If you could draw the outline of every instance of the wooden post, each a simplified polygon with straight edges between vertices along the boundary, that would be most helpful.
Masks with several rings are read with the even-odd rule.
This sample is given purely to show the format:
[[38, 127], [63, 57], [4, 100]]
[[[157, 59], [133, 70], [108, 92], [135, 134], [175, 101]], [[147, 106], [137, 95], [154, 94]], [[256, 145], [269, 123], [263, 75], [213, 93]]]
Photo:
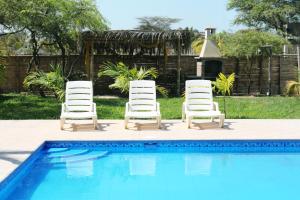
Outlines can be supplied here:
[[94, 43], [92, 40], [90, 50], [91, 51], [90, 54], [91, 58], [90, 59], [90, 66], [89, 64], [90, 69], [89, 72], [90, 72], [89, 76], [89, 80], [93, 81], [94, 75]]
[[177, 57], [177, 96], [180, 96], [181, 88], [180, 89], [181, 83], [180, 84], [181, 74], [181, 40], [179, 36], [178, 41], [178, 46], [177, 50], [178, 48]]
[[[300, 73], [300, 45], [298, 45], [297, 48], [297, 53], [298, 67], [298, 73]], [[300, 79], [300, 76], [298, 76], [298, 79], [299, 79]], [[297, 81], [300, 81], [300, 80], [299, 80]]]
[[268, 73], [268, 90], [267, 95], [270, 96], [271, 96], [272, 92], [272, 83], [271, 85], [272, 77], [272, 52], [270, 52], [269, 58]]
[[259, 86], [259, 93], [262, 94], [262, 83], [263, 69], [263, 65], [262, 67], [263, 63], [263, 57], [261, 54], [258, 58], [259, 72], [259, 84], [258, 82]]
[[205, 80], [205, 72], [206, 64], [206, 60], [202, 60], [201, 65], [201, 79], [204, 80]]
[[85, 68], [85, 72], [87, 75], [89, 80], [90, 72], [90, 65], [91, 61], [89, 60], [91, 60], [90, 51], [90, 42], [86, 41], [85, 44], [85, 48], [84, 46], [85, 52], [84, 60]]
[[166, 73], [166, 68], [168, 60], [166, 59], [168, 59], [167, 56], [168, 56], [167, 53], [166, 44], [164, 41], [163, 48], [163, 52], [164, 56], [163, 60], [164, 58], [163, 67], [163, 74], [164, 82], [166, 83], [167, 82], [166, 79], [167, 78]]
[[278, 56], [278, 94], [281, 94], [281, 58], [282, 57]]
[[235, 93], [238, 94], [239, 84], [239, 79], [240, 81], [239, 77], [240, 67], [240, 62], [239, 58], [235, 58], [235, 76], [236, 78], [234, 86], [235, 84]]

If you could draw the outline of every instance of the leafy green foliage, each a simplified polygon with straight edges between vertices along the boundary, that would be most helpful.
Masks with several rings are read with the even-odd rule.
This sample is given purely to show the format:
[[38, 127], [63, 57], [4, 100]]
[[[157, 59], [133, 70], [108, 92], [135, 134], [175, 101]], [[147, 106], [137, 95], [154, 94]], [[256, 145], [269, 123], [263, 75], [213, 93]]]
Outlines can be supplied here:
[[228, 95], [230, 95], [234, 84], [235, 78], [235, 74], [233, 73], [227, 77], [222, 73], [220, 73], [216, 80], [217, 81], [212, 82], [212, 83], [214, 87], [214, 91], [215, 89], [218, 93], [222, 94], [223, 98], [223, 102], [224, 108], [225, 118], [226, 116], [226, 100], [225, 96]]
[[51, 67], [52, 71], [46, 73], [42, 71], [38, 71], [29, 73], [25, 78], [23, 83], [25, 88], [29, 90], [36, 90], [36, 89], [44, 91], [49, 91], [53, 92], [58, 100], [62, 101], [64, 97], [65, 93], [64, 88], [65, 83], [65, 79], [63, 75], [62, 68], [60, 65], [51, 65]]
[[272, 45], [272, 50], [274, 54], [281, 53], [283, 45], [289, 43], [282, 37], [271, 33], [258, 31], [256, 30], [249, 29], [247, 30], [243, 30], [232, 33], [222, 32], [211, 37], [218, 46], [223, 56], [228, 57], [239, 59], [247, 59], [247, 63], [242, 66], [244, 71], [247, 76], [247, 90], [249, 95], [251, 91], [251, 85], [253, 75], [254, 65], [258, 54], [258, 50], [263, 46], [268, 45]]
[[171, 30], [171, 25], [175, 23], [177, 23], [182, 19], [164, 17], [156, 16], [152, 17], [143, 17], [137, 18], [139, 22], [139, 24], [137, 28], [136, 28], [137, 30], [148, 31], [166, 31]]
[[216, 81], [212, 82], [213, 85], [216, 91], [224, 96], [229, 95], [230, 95], [234, 84], [235, 79], [235, 75], [234, 73], [230, 74], [227, 78], [223, 73], [220, 73], [217, 78]]
[[[158, 74], [157, 70], [155, 68], [151, 68], [147, 69], [143, 67], [138, 68], [136, 67], [129, 69], [129, 67], [122, 62], [116, 63], [107, 62], [102, 65], [103, 69], [99, 70], [98, 75], [98, 77], [107, 76], [113, 78], [115, 82], [109, 86], [110, 88], [119, 90], [123, 93], [128, 93], [129, 91], [129, 85], [130, 81], [137, 80], [142, 80], [146, 79], [157, 78]], [[158, 92], [164, 96], [168, 96], [168, 92], [164, 87], [157, 85], [157, 88]]]
[[234, 33], [221, 32], [211, 37], [217, 44], [223, 56], [229, 57], [244, 58], [250, 58], [256, 56], [259, 48], [266, 45], [272, 45], [273, 53], [282, 53], [282, 46], [289, 42], [282, 37], [271, 33], [258, 31], [251, 29], [246, 30], [241, 30]]
[[204, 39], [205, 38], [199, 37], [193, 41], [192, 44], [192, 48], [197, 55], [200, 54], [204, 41]]
[[39, 51], [42, 46], [54, 46], [61, 53], [62, 59], [62, 68], [64, 69], [66, 62], [66, 55], [79, 51], [79, 39], [83, 30], [102, 30], [107, 28], [106, 23], [97, 8], [93, 0], [26, 0], [0, 0], [0, 24], [8, 31], [22, 31], [22, 33], [29, 34], [31, 47], [35, 62], [35, 65], [39, 65], [38, 56]]
[[11, 56], [9, 55], [24, 54], [30, 54], [31, 52], [31, 50], [28, 41], [28, 36], [23, 33], [17, 33], [15, 34], [7, 35], [0, 37], [0, 55], [6, 55]]
[[232, 9], [236, 10], [238, 14], [234, 22], [236, 24], [243, 24], [247, 26], [252, 27], [260, 28], [270, 30], [274, 30], [283, 35], [285, 35], [286, 29], [286, 24], [290, 22], [294, 22], [299, 21], [300, 15], [300, 7], [299, 0], [258, 0], [260, 1], [254, 0], [229, 0], [228, 5], [228, 9], [232, 10]]

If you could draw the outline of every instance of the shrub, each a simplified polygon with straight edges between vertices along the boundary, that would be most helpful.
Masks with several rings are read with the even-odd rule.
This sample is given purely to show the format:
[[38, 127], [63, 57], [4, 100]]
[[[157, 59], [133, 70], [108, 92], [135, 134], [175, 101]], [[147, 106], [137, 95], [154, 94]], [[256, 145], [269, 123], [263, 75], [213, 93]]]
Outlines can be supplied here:
[[223, 73], [220, 73], [216, 80], [217, 81], [212, 82], [213, 86], [214, 86], [214, 90], [218, 93], [220, 93], [223, 97], [224, 111], [226, 117], [226, 100], [225, 96], [228, 95], [230, 95], [234, 84], [235, 79], [235, 75], [234, 73], [230, 74], [227, 78]]
[[64, 91], [65, 79], [63, 75], [62, 68], [60, 65], [51, 65], [51, 71], [47, 73], [40, 71], [32, 72], [28, 74], [23, 83], [25, 88], [32, 91], [33, 90], [49, 91], [53, 92], [56, 98], [61, 101], [63, 100], [65, 93]]
[[[117, 89], [121, 91], [121, 93], [126, 93], [126, 95], [129, 91], [129, 85], [130, 81], [136, 80], [153, 79], [157, 78], [158, 74], [157, 70], [155, 68], [151, 68], [147, 69], [143, 67], [138, 68], [136, 67], [129, 69], [129, 67], [122, 62], [115, 63], [109, 62], [107, 62], [102, 65], [103, 69], [98, 71], [98, 77], [107, 76], [108, 76], [114, 79], [114, 83], [108, 86], [113, 89]], [[165, 97], [168, 95], [168, 91], [164, 87], [157, 85], [156, 87], [158, 92]]]
[[300, 96], [300, 71], [298, 74], [298, 82], [296, 81], [287, 81], [285, 89], [286, 89], [285, 92], [286, 95], [289, 96]]

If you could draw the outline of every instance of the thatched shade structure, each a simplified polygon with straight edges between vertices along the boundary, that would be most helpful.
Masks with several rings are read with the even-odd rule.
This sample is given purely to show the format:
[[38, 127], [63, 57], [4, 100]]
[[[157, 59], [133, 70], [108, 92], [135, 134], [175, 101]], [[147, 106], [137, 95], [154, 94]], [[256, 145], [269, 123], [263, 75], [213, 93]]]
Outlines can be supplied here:
[[[139, 56], [144, 54], [151, 55], [164, 55], [165, 59], [168, 55], [167, 49], [172, 49], [177, 56], [177, 93], [180, 94], [180, 69], [181, 71], [180, 61], [181, 53], [186, 50], [190, 50], [191, 40], [191, 35], [189, 31], [185, 30], [175, 30], [159, 32], [148, 31], [130, 30], [112, 30], [110, 31], [94, 32], [88, 31], [83, 33], [83, 42], [85, 53], [85, 63], [86, 71], [90, 79], [92, 79], [94, 75], [93, 68], [94, 70], [94, 53], [101, 54], [120, 55], [124, 55]], [[165, 62], [164, 69], [166, 65]]]

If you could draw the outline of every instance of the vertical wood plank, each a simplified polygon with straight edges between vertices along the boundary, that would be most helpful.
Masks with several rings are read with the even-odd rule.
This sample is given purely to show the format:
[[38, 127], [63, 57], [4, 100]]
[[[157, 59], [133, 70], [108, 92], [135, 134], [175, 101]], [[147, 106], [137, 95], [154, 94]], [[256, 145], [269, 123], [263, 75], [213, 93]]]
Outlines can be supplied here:
[[89, 80], [93, 81], [94, 75], [94, 42], [92, 41], [90, 45], [90, 64], [89, 66], [90, 68], [89, 73], [90, 71]]
[[177, 62], [177, 96], [180, 96], [180, 88], [181, 88], [180, 86], [181, 82], [180, 84], [181, 74], [181, 40], [179, 35], [178, 42], [178, 47]]

